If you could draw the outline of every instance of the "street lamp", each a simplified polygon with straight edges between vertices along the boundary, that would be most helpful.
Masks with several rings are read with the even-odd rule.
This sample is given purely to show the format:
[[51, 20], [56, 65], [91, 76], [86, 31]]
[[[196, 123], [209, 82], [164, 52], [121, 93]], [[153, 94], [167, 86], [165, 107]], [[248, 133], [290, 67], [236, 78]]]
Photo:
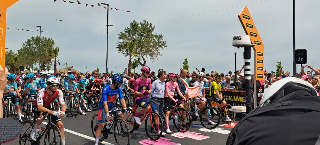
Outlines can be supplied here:
[[40, 52], [41, 48], [40, 50], [41, 46], [41, 33], [42, 31], [41, 30], [42, 26], [35, 26], [40, 28], [40, 33], [39, 46], [39, 66], [38, 73], [40, 73], [41, 68], [40, 70], [41, 66], [40, 68], [41, 65], [40, 61], [41, 55], [41, 50]]
[[107, 26], [106, 24], [107, 28], [107, 48], [106, 61], [106, 73], [108, 73], [108, 28], [109, 26], [113, 26], [114, 25], [109, 25], [108, 22], [109, 8], [109, 4], [103, 3], [100, 4], [107, 5]]

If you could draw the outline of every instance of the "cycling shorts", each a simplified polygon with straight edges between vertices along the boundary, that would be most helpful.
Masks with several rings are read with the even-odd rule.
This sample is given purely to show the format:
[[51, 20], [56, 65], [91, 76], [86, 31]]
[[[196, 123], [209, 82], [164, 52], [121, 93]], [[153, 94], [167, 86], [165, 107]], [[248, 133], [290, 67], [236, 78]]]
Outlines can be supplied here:
[[206, 101], [206, 98], [201, 98], [198, 97], [194, 98], [195, 103], [200, 104], [201, 101]]
[[220, 104], [222, 104], [220, 103], [224, 100], [223, 99], [221, 100], [217, 94], [213, 94], [212, 96], [212, 100]]
[[148, 106], [148, 101], [152, 100], [151, 99], [149, 96], [148, 98], [144, 98], [138, 99], [136, 100], [136, 104], [140, 107], [144, 108]]
[[[106, 114], [105, 109], [99, 109], [98, 112], [98, 119], [99, 125], [101, 123], [105, 123], [106, 121]], [[115, 110], [118, 108], [109, 106], [108, 105], [109, 111]], [[121, 111], [117, 111], [118, 114], [122, 112]], [[110, 113], [109, 115], [111, 115]]]
[[170, 111], [170, 107], [171, 109], [173, 105], [174, 107], [176, 104], [173, 100], [168, 97], [164, 97], [164, 112]]
[[[14, 105], [19, 105], [19, 98], [15, 96], [10, 96], [11, 100]], [[4, 95], [3, 101], [8, 101], [9, 99], [5, 96]]]

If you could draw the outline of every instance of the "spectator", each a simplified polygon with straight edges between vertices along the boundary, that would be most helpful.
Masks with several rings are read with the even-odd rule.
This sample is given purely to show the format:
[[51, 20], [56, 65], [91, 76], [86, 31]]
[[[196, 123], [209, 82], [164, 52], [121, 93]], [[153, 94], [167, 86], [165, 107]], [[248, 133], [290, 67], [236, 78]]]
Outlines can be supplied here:
[[235, 87], [233, 86], [231, 86], [231, 80], [230, 76], [226, 76], [226, 80], [223, 84], [223, 89], [226, 90], [235, 90]]
[[[0, 67], [0, 100], [4, 99], [3, 98], [3, 94], [6, 87], [7, 78], [8, 74], [8, 70], [9, 69], [5, 68], [5, 72], [2, 67], [1, 65]], [[0, 118], [3, 118], [3, 107], [2, 105], [4, 104], [0, 103]]]
[[153, 100], [157, 103], [155, 104], [157, 108], [158, 111], [159, 109], [159, 115], [162, 117], [164, 117], [163, 111], [164, 99], [165, 83], [164, 81], [167, 76], [167, 75], [164, 71], [160, 71], [158, 75], [158, 79], [153, 82], [152, 85], [152, 91], [150, 95], [152, 99]]

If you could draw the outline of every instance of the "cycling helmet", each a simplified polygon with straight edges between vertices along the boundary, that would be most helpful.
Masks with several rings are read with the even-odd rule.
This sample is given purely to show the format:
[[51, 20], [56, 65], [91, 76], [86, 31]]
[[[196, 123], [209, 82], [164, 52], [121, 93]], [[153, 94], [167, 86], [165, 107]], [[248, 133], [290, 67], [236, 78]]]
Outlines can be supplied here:
[[122, 83], [122, 78], [120, 76], [116, 75], [114, 75], [112, 80], [113, 82]]
[[217, 75], [216, 73], [214, 77], [217, 78], [221, 77], [221, 76], [218, 72]]
[[101, 83], [101, 79], [94, 79], [94, 82], [98, 82]]
[[32, 79], [36, 76], [32, 73], [28, 73], [26, 76], [27, 79], [33, 78]]
[[169, 77], [176, 77], [178, 75], [174, 72], [172, 73], [170, 73]]
[[53, 78], [51, 77], [55, 78], [57, 78], [53, 75], [49, 75], [48, 78]]
[[129, 80], [130, 82], [134, 82], [136, 80], [134, 78], [130, 78]]
[[16, 81], [20, 81], [20, 77], [16, 77], [15, 81], [16, 79]]
[[16, 75], [12, 73], [9, 73], [7, 77], [8, 81], [10, 79], [15, 79], [16, 77]]
[[59, 84], [59, 83], [58, 79], [54, 77], [51, 77], [47, 79], [47, 84]]
[[91, 78], [90, 76], [90, 80], [93, 81], [94, 79], [93, 75]]
[[141, 69], [142, 72], [150, 72], [152, 70], [147, 66], [143, 66]]
[[310, 93], [310, 95], [317, 96], [317, 93], [314, 87], [308, 82], [298, 78], [292, 77], [286, 77], [272, 84], [267, 90], [263, 96], [260, 102], [260, 107], [266, 105], [270, 103], [270, 101], [277, 100], [281, 99], [281, 98], [291, 94], [296, 91], [305, 91]]
[[71, 74], [67, 77], [70, 79], [75, 79], [75, 76], [72, 74]]
[[84, 84], [85, 84], [86, 80], [85, 82], [85, 79], [81, 79], [79, 82], [79, 83]]

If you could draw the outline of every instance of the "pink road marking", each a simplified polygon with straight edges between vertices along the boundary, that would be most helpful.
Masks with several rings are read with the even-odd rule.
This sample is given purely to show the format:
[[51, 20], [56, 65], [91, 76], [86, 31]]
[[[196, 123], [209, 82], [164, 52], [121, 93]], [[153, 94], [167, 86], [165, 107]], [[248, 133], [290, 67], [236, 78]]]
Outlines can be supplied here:
[[140, 144], [145, 145], [181, 145], [180, 143], [170, 142], [171, 139], [165, 138], [161, 138], [163, 137], [159, 138], [157, 141], [149, 140], [151, 139], [146, 139], [139, 141]]
[[189, 138], [197, 140], [201, 140], [206, 139], [211, 137], [207, 136], [201, 135], [201, 133], [199, 133], [187, 131], [187, 132], [184, 133], [180, 132], [178, 132], [171, 135], [178, 138]]

